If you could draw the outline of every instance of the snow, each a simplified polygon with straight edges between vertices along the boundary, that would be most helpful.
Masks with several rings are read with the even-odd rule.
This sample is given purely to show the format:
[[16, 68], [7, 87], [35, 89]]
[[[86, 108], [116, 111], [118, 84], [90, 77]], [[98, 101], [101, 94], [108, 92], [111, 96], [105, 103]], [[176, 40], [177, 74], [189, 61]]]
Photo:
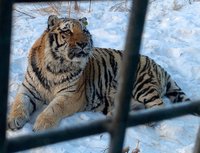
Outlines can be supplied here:
[[[200, 87], [200, 54], [199, 50], [200, 46], [199, 39], [200, 41], [200, 2], [196, 1], [189, 2], [189, 0], [151, 0], [148, 10], [141, 49], [141, 53], [147, 55], [152, 58], [166, 69], [192, 100], [200, 99], [199, 89]], [[191, 153], [194, 146], [197, 131], [200, 124], [199, 117], [188, 115], [177, 118], [158, 122], [155, 127], [151, 127], [144, 125], [128, 128], [126, 135], [124, 147], [130, 146], [130, 151], [134, 149], [140, 140], [140, 149], [141, 153]], [[13, 7], [34, 17], [30, 17], [14, 10], [13, 19], [13, 28], [12, 47], [9, 90], [9, 107], [12, 102], [19, 86], [23, 79], [27, 64], [27, 57], [28, 51], [35, 40], [39, 37], [46, 27], [46, 24], [49, 13], [38, 11], [35, 9], [48, 6], [47, 4], [32, 5], [32, 4], [18, 4]], [[88, 28], [93, 35], [94, 42], [95, 46], [119, 49], [123, 49], [125, 41], [129, 14], [130, 2], [129, 0], [127, 9], [122, 2], [112, 1], [106, 1], [102, 2], [93, 2], [91, 12], [88, 12], [89, 4], [81, 2], [81, 9], [80, 13], [72, 12], [71, 17], [87, 17], [89, 23]], [[27, 153], [39, 153], [43, 152], [54, 153], [101, 153], [108, 152], [109, 142], [109, 135], [105, 133], [97, 135], [55, 144], [25, 151]], [[100, 113], [86, 112], [81, 112], [73, 115], [62, 120], [58, 128], [69, 126], [79, 125], [106, 117]], [[7, 131], [7, 137], [13, 137], [28, 134], [33, 134], [32, 129], [33, 124], [38, 112], [36, 112], [30, 121], [20, 131]], [[66, 7], [59, 9], [62, 15], [67, 17]], [[171, 105], [165, 97], [166, 104]]]

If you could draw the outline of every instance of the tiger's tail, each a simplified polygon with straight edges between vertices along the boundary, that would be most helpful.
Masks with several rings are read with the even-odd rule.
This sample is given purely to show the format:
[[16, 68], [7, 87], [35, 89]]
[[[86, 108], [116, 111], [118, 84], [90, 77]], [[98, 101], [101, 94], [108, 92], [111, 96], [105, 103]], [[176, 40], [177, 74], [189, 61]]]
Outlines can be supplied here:
[[174, 103], [182, 102], [186, 101], [190, 101], [190, 97], [189, 99], [183, 91], [171, 77], [169, 77], [167, 83], [166, 96]]

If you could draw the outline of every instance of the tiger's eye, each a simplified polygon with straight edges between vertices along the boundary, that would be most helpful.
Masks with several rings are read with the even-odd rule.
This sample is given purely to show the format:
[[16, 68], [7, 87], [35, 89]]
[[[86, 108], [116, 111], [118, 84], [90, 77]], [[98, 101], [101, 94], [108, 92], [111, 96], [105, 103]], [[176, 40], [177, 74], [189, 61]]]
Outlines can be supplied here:
[[73, 33], [68, 29], [66, 30], [62, 30], [63, 33], [67, 35], [71, 35]]

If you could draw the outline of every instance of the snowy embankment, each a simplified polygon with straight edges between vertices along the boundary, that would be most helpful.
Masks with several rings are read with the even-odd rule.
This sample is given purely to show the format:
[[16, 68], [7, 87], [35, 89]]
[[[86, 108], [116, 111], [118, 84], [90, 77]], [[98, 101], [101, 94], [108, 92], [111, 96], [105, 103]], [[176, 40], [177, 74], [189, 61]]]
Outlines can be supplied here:
[[[192, 100], [200, 99], [199, 89], [200, 89], [200, 36], [200, 2], [193, 2], [191, 4], [186, 0], [152, 0], [148, 12], [141, 50], [142, 54], [148, 55], [167, 70]], [[192, 153], [197, 130], [200, 124], [199, 117], [189, 115], [178, 118], [159, 122], [156, 127], [153, 128], [146, 125], [139, 126], [127, 129], [126, 138], [124, 146], [129, 146], [131, 150], [136, 147], [138, 141], [140, 141], [140, 152], [145, 153]], [[45, 30], [48, 16], [35, 11], [35, 7], [31, 5], [16, 5], [15, 8], [35, 17], [35, 19], [15, 11], [13, 25], [12, 49], [10, 73], [10, 78], [9, 105], [10, 105], [23, 78], [27, 63], [27, 57], [28, 51], [33, 43], [41, 34]], [[93, 35], [95, 46], [112, 48], [123, 49], [126, 35], [128, 19], [128, 12], [117, 12], [112, 11], [114, 5], [119, 7], [118, 2], [111, 2], [107, 1], [105, 2], [93, 3], [91, 12], [87, 11], [89, 4], [85, 4], [81, 3], [82, 10], [77, 14], [72, 12], [71, 16], [76, 17], [80, 17], [84, 16], [88, 18], [89, 23], [88, 28]], [[102, 153], [106, 152], [109, 144], [109, 134], [102, 134], [94, 136], [56, 144], [26, 151], [24, 152], [33, 153], [47, 152], [50, 153]], [[70, 117], [63, 119], [59, 127], [78, 125], [106, 117], [99, 113], [85, 112], [83, 113], [78, 113]], [[32, 120], [23, 127], [23, 129], [14, 132], [10, 131], [7, 132], [8, 137], [14, 137], [26, 134], [33, 134], [32, 129], [36, 113]], [[164, 99], [168, 105], [169, 101]], [[64, 15], [67, 16], [65, 11]]]

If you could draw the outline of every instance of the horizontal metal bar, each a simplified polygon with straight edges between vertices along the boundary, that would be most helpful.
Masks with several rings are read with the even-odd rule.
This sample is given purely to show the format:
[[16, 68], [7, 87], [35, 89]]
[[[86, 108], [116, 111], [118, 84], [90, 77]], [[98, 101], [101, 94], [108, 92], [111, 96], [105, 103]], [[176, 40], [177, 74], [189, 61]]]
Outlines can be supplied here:
[[128, 114], [130, 107], [130, 101], [131, 97], [136, 73], [139, 59], [139, 53], [144, 24], [146, 12], [146, 9], [148, 4], [148, 0], [136, 0], [132, 1], [132, 7], [129, 21], [129, 25], [128, 29], [127, 34], [125, 49], [123, 58], [123, 62], [121, 70], [121, 74], [120, 85], [119, 93], [116, 99], [117, 106], [114, 118], [113, 117], [113, 122], [111, 126], [112, 129], [110, 146], [109, 153], [117, 153], [122, 152], [122, 150], [127, 123], [128, 118]]
[[2, 153], [6, 152], [6, 128], [6, 124], [7, 104], [8, 86], [9, 72], [9, 67], [10, 51], [11, 31], [11, 24], [12, 18], [11, 20], [12, 14], [12, 1], [4, 0], [0, 0], [0, 85], [0, 105], [1, 103], [0, 110], [0, 153]]
[[[20, 136], [15, 138], [8, 138], [7, 144], [8, 152], [13, 152], [20, 151], [33, 148], [51, 144], [59, 142], [92, 135], [101, 133], [106, 131], [110, 132], [109, 128], [112, 120], [111, 118], [106, 118], [108, 119], [96, 121], [85, 125], [79, 125], [79, 127], [64, 128], [55, 130], [52, 130], [48, 132], [38, 133], [31, 135]], [[144, 124], [144, 123], [158, 121], [184, 115], [191, 113], [198, 112], [200, 113], [200, 101], [195, 101], [197, 102], [183, 103], [179, 104], [175, 104], [172, 106], [155, 110], [150, 110], [140, 111], [133, 113], [130, 114], [127, 127], [128, 126], [134, 126]]]
[[107, 127], [111, 119], [107, 119], [109, 120], [101, 120], [97, 121], [87, 124], [85, 124], [73, 127], [70, 127], [59, 129], [50, 130], [46, 132], [40, 132], [30, 135], [22, 136], [14, 138], [8, 139], [7, 147], [8, 152], [13, 152], [20, 151], [32, 148], [41, 146], [55, 143], [59, 142], [73, 139], [96, 134], [102, 133], [107, 131]]
[[[34, 3], [49, 2], [59, 2], [64, 1], [69, 2], [76, 1], [74, 0], [14, 0], [14, 3]], [[88, 1], [89, 3], [90, 0], [75, 0], [80, 2], [84, 2]], [[96, 1], [94, 2], [99, 1], [103, 2], [103, 0], [92, 0], [93, 2]], [[117, 0], [115, 1], [119, 1], [121, 0]]]
[[178, 117], [183, 115], [190, 114], [200, 113], [200, 101], [195, 101], [191, 102], [187, 102], [174, 104], [170, 106], [164, 108], [154, 109], [148, 109], [145, 111], [132, 112], [129, 117], [128, 124], [128, 126], [135, 126], [143, 124], [150, 122], [155, 122], [167, 119], [172, 119], [170, 118]]

